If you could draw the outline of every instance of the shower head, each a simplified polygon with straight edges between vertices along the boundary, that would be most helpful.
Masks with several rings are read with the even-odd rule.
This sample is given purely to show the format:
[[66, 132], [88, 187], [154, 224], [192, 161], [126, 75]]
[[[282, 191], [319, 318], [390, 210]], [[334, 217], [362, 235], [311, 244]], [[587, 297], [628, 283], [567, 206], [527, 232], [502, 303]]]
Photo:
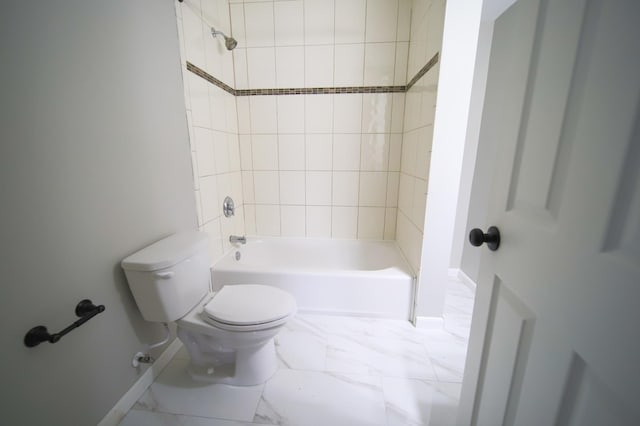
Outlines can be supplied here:
[[221, 35], [223, 36], [225, 40], [225, 44], [226, 48], [230, 51], [234, 49], [237, 45], [237, 41], [232, 37], [226, 36], [222, 31], [218, 31], [214, 28], [212, 26], [211, 31], [212, 37], [216, 37], [217, 35]]

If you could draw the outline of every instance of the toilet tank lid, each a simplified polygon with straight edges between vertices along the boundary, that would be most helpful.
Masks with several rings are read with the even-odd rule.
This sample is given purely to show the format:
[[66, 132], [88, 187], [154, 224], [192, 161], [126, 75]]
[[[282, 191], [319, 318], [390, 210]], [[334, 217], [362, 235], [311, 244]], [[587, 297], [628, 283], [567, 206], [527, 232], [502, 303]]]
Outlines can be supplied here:
[[187, 231], [177, 233], [156, 242], [125, 258], [121, 263], [122, 268], [126, 270], [143, 271], [152, 271], [166, 268], [174, 265], [186, 259], [194, 254], [198, 251], [206, 248], [207, 242], [207, 237], [205, 233], [194, 231]]

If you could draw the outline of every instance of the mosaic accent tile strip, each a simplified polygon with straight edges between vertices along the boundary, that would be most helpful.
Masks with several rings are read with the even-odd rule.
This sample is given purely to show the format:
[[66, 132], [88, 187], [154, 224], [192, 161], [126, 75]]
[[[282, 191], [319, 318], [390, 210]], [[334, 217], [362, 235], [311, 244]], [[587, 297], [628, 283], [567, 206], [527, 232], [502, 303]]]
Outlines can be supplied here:
[[221, 81], [209, 74], [205, 71], [191, 63], [188, 60], [186, 63], [188, 72], [189, 71], [195, 74], [214, 85], [237, 97], [237, 90], [229, 86], [225, 83]]
[[407, 85], [399, 86], [362, 86], [340, 87], [293, 88], [278, 88], [256, 89], [235, 89], [214, 77], [195, 65], [187, 61], [187, 70], [195, 74], [216, 86], [235, 96], [254, 96], [277, 95], [294, 95], [317, 94], [331, 94], [380, 93], [403, 93], [407, 91], [439, 61], [439, 53], [436, 53], [425, 65], [411, 80]]
[[406, 92], [422, 77], [434, 66], [438, 63], [439, 59], [439, 52], [436, 53], [423, 67], [410, 81], [406, 86]]

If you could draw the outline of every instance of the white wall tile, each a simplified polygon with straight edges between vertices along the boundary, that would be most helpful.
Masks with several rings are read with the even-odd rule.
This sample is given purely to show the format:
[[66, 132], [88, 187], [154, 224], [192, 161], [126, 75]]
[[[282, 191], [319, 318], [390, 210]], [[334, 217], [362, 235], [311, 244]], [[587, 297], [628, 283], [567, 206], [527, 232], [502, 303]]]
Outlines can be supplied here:
[[274, 3], [275, 17], [275, 40], [276, 46], [304, 45], [304, 28], [303, 1], [299, 0], [296, 1], [279, 1]]
[[335, 133], [361, 133], [362, 109], [362, 94], [341, 94], [334, 96], [334, 109], [333, 128]]
[[385, 220], [384, 233], [383, 238], [386, 240], [395, 240], [396, 234], [396, 230], [397, 208], [385, 208]]
[[324, 171], [332, 169], [332, 134], [308, 134], [305, 136], [306, 170], [324, 170]]
[[408, 216], [411, 212], [413, 201], [412, 197], [414, 192], [414, 178], [403, 173], [401, 173], [400, 176], [399, 190], [398, 201], [398, 209], [403, 212]]
[[209, 96], [211, 129], [225, 132], [227, 123], [226, 118], [225, 92], [217, 87], [212, 85], [208, 85], [209, 91]]
[[274, 46], [274, 7], [272, 2], [265, 2], [261, 3], [244, 3], [245, 27], [246, 47], [261, 47]]
[[396, 42], [389, 43], [369, 43], [365, 45], [364, 86], [375, 85], [391, 85], [394, 81], [395, 55]]
[[255, 199], [257, 204], [278, 204], [280, 200], [279, 193], [279, 172], [275, 171], [254, 171], [254, 177]]
[[395, 61], [394, 78], [393, 85], [404, 85], [408, 83], [407, 72], [409, 42], [398, 42], [396, 44]]
[[355, 239], [357, 236], [357, 219], [358, 207], [351, 207], [333, 206], [331, 214], [332, 221], [331, 226], [332, 224], [331, 234], [332, 238]]
[[320, 205], [327, 206], [331, 204], [332, 178], [332, 173], [330, 172], [316, 171], [306, 172], [305, 178], [306, 180], [306, 205]]
[[244, 96], [242, 97], [236, 97], [236, 105], [238, 117], [238, 134], [251, 134], [250, 106], [249, 108], [249, 97]]
[[229, 153], [228, 146], [227, 138], [227, 134], [222, 132], [216, 131], [212, 131], [213, 139], [213, 145], [216, 173], [226, 173], [230, 171]]
[[251, 148], [251, 135], [239, 135], [239, 141], [241, 164], [241, 169], [245, 171], [249, 171], [253, 170], [253, 164]]
[[241, 4], [230, 4], [229, 9], [231, 24], [231, 33], [233, 37], [237, 40], [239, 46], [245, 47], [247, 46], [245, 32], [244, 10], [244, 6]]
[[272, 88], [276, 86], [275, 71], [275, 47], [263, 47], [261, 48], [248, 48], [247, 52], [248, 74], [249, 88]]
[[304, 125], [305, 110], [304, 107], [304, 96], [277, 96], [278, 134], [287, 134], [296, 133], [301, 134], [305, 132]]
[[251, 136], [253, 168], [255, 170], [278, 170], [278, 144], [277, 135], [265, 135], [255, 134]]
[[361, 140], [361, 134], [333, 134], [333, 170], [354, 171], [358, 171], [360, 166]]
[[385, 208], [373, 207], [359, 207], [358, 212], [358, 239], [383, 239], [384, 234], [384, 230]]
[[251, 118], [251, 130], [253, 134], [277, 134], [277, 115], [276, 98], [273, 96], [250, 96], [249, 98]]
[[366, 0], [339, 0], [335, 2], [335, 44], [346, 43], [363, 43], [365, 32], [365, 22]]
[[223, 239], [221, 235], [221, 230], [220, 219], [218, 218], [214, 220], [203, 225], [201, 230], [207, 234], [208, 240], [208, 244], [209, 254], [211, 265], [217, 261], [223, 254]]
[[404, 116], [405, 96], [404, 93], [393, 93], [392, 96], [391, 128], [391, 133], [403, 133]]
[[388, 171], [389, 155], [389, 134], [363, 134], [361, 144], [361, 158], [360, 169], [363, 171]]
[[334, 44], [334, 1], [320, 0], [304, 0], [304, 19], [305, 41], [306, 45]]
[[239, 146], [239, 138], [237, 134], [233, 133], [227, 133], [227, 141], [229, 157], [229, 170], [233, 172], [239, 172], [241, 169], [240, 155]]
[[213, 146], [213, 138], [211, 130], [199, 127], [195, 127], [193, 131], [195, 140], [197, 165], [199, 176], [207, 176], [215, 174], [215, 166]]
[[305, 206], [297, 206], [283, 205], [280, 207], [281, 211], [281, 236], [286, 237], [305, 237], [306, 231], [306, 210]]
[[246, 49], [241, 48], [237, 48], [232, 51], [234, 64], [235, 86], [236, 89], [246, 89], [249, 87], [248, 78], [248, 69], [246, 53]]
[[208, 222], [218, 216], [219, 216], [218, 209], [217, 178], [214, 176], [208, 176], [200, 179], [200, 198], [202, 213], [202, 219], [203, 223]]
[[280, 236], [280, 206], [274, 205], [255, 205], [256, 225], [256, 230], [258, 235], [265, 236]]
[[385, 206], [386, 200], [387, 172], [360, 172], [360, 179], [359, 202], [359, 206], [383, 207]]
[[305, 101], [305, 129], [306, 133], [331, 133], [333, 129], [333, 96], [322, 94], [320, 95], [304, 95]]
[[193, 8], [185, 6], [180, 9], [182, 9], [183, 34], [187, 60], [202, 68], [206, 67], [205, 52], [203, 34], [203, 26], [199, 12], [195, 12], [200, 8]]
[[280, 203], [286, 205], [305, 205], [305, 172], [301, 171], [280, 171]]
[[327, 238], [331, 236], [331, 207], [327, 206], [308, 206], [306, 208], [306, 237], [322, 237]]
[[255, 209], [256, 205], [250, 205], [246, 204], [248, 205], [243, 206], [244, 211], [245, 227], [245, 231], [247, 235], [257, 235], [256, 224]]
[[413, 204], [411, 214], [411, 221], [423, 232], [427, 194], [426, 196], [427, 186], [426, 181], [419, 179], [415, 179], [414, 183]]
[[305, 136], [301, 134], [295, 135], [279, 134], [278, 139], [279, 145], [278, 149], [279, 155], [279, 164], [280, 170], [305, 170]]
[[387, 188], [386, 203], [386, 207], [397, 207], [398, 203], [399, 180], [400, 176], [399, 172], [389, 172], [387, 176]]
[[316, 46], [305, 46], [305, 87], [333, 87], [333, 78], [334, 68], [333, 64], [334, 58], [334, 50], [333, 45], [320, 45]]
[[239, 133], [238, 132], [238, 118], [235, 95], [226, 94], [225, 102], [226, 108], [225, 107], [226, 119], [226, 127], [225, 131], [235, 134]]
[[388, 42], [396, 40], [398, 4], [398, 0], [367, 0], [366, 23], [366, 42]]
[[209, 104], [208, 83], [200, 77], [190, 72], [189, 71], [188, 76], [190, 92], [190, 100], [193, 124], [194, 126], [210, 128], [210, 111]]
[[242, 189], [244, 202], [250, 204], [255, 204], [254, 180], [253, 175], [253, 171], [244, 171], [241, 173], [242, 185]]
[[365, 44], [349, 44], [335, 45], [334, 60], [334, 85], [338, 87], [361, 86], [364, 80], [364, 54]]
[[222, 213], [222, 208], [223, 202], [226, 196], [230, 196], [232, 190], [231, 183], [230, 174], [220, 174], [216, 175], [217, 198], [216, 207], [216, 216], [220, 216]]
[[332, 205], [337, 206], [358, 206], [359, 178], [359, 172], [351, 171], [334, 171], [332, 176], [333, 180], [332, 184], [333, 188], [332, 193]]
[[410, 39], [411, 16], [411, 12], [412, 0], [399, 0], [398, 19], [396, 39], [398, 41], [409, 41]]
[[305, 59], [304, 52], [305, 48], [302, 46], [287, 46], [285, 47], [276, 47], [276, 86], [279, 88], [300, 88], [305, 86]]
[[392, 108], [392, 98], [391, 94], [363, 94], [363, 101], [362, 124], [362, 133], [389, 133], [391, 128], [391, 123], [390, 123]]
[[390, 134], [389, 159], [389, 171], [400, 171], [401, 160], [402, 140], [403, 134]]

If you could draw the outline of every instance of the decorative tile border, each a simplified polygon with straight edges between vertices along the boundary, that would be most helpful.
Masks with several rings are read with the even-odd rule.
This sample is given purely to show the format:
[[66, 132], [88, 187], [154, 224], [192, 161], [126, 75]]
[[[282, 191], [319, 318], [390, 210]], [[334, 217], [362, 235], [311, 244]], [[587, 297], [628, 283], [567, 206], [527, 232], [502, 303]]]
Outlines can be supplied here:
[[281, 88], [259, 89], [235, 89], [214, 77], [195, 65], [187, 61], [187, 70], [195, 74], [225, 91], [235, 96], [253, 96], [276, 95], [294, 95], [317, 94], [339, 94], [343, 93], [347, 94], [360, 93], [405, 93], [439, 61], [439, 53], [436, 53], [411, 80], [407, 85], [399, 86], [362, 86], [340, 87], [297, 88]]

